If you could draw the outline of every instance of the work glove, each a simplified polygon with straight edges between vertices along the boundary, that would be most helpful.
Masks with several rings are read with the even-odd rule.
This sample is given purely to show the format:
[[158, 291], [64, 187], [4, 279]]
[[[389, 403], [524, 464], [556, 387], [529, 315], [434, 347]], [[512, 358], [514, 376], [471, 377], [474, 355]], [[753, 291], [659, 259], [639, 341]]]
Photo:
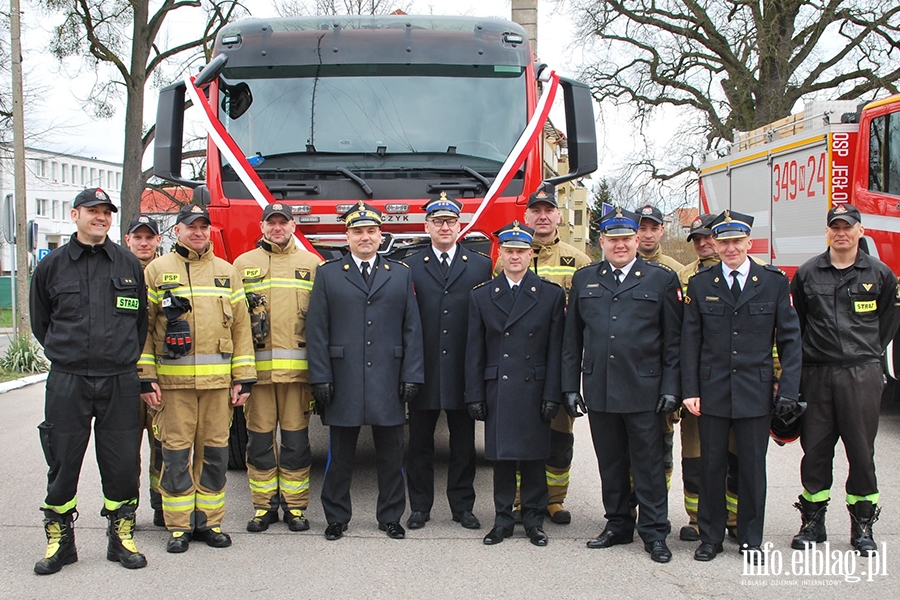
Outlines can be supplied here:
[[161, 303], [161, 307], [166, 318], [170, 322], [177, 320], [184, 314], [192, 310], [191, 304], [189, 299], [177, 296], [167, 290], [163, 295]]
[[332, 383], [319, 383], [315, 384], [312, 384], [312, 393], [319, 411], [323, 407], [327, 407], [332, 403], [334, 395], [334, 387]]
[[655, 412], [659, 414], [667, 414], [675, 412], [681, 406], [681, 399], [680, 397], [668, 394], [661, 394], [659, 397]]
[[412, 400], [416, 395], [419, 389], [420, 384], [414, 383], [409, 383], [401, 382], [399, 390], [399, 395], [402, 403], [406, 404]]
[[487, 414], [487, 408], [485, 402], [476, 402], [467, 404], [468, 413], [473, 420], [480, 421], [485, 421]]
[[781, 396], [776, 396], [774, 403], [773, 415], [781, 420], [787, 426], [793, 424], [806, 411], [806, 402]]
[[541, 403], [541, 419], [547, 422], [551, 422], [558, 412], [561, 403], [545, 400]]
[[578, 392], [563, 392], [562, 397], [563, 402], [562, 403], [566, 412], [570, 417], [575, 418], [582, 416], [588, 412], [586, 405], [580, 393]]
[[266, 296], [252, 292], [246, 293], [250, 317], [251, 328], [251, 332], [254, 342], [257, 346], [264, 346], [266, 338], [269, 334], [270, 324], [266, 307], [267, 307]]
[[188, 354], [192, 348], [192, 344], [190, 328], [188, 321], [181, 319], [168, 321], [165, 333], [164, 349], [167, 353], [169, 358], [176, 359], [180, 358]]

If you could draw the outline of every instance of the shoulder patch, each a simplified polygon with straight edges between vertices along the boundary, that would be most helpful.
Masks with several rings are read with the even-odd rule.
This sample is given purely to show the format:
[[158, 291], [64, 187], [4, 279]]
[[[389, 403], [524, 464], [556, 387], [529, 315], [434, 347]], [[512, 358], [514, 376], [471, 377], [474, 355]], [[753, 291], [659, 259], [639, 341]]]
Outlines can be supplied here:
[[787, 274], [782, 270], [777, 267], [774, 266], [769, 264], [766, 264], [762, 265], [765, 270], [772, 272], [778, 273], [786, 277], [787, 277]]
[[488, 280], [474, 286], [472, 289], [477, 289], [490, 283], [491, 281], [492, 280]]
[[490, 256], [479, 251], [471, 251], [474, 252], [476, 254], [478, 254], [485, 257], [486, 258], [490, 259]]
[[657, 262], [653, 261], [645, 261], [645, 264], [661, 268], [666, 271], [673, 272], [675, 271], [669, 266], [662, 263]]
[[319, 265], [322, 265], [337, 262], [343, 260], [343, 257], [336, 257], [324, 261]]
[[407, 264], [399, 260], [391, 259], [386, 257], [386, 261], [400, 265], [408, 269], [409, 267]]

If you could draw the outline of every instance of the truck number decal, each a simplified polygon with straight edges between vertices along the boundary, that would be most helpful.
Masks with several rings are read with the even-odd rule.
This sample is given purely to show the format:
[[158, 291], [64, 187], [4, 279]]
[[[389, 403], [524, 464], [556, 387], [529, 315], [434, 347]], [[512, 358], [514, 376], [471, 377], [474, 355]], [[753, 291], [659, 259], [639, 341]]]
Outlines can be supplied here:
[[826, 155], [823, 151], [818, 157], [810, 154], [805, 163], [794, 158], [773, 165], [773, 202], [792, 201], [804, 196], [809, 198], [813, 198], [820, 194], [824, 195], [826, 191], [826, 179], [825, 175]]

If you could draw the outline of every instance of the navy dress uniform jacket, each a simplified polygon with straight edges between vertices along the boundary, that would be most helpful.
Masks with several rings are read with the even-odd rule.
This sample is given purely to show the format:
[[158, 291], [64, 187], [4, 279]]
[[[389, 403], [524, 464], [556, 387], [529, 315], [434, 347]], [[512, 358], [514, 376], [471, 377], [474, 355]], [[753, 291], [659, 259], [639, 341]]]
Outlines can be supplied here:
[[475, 288], [471, 293], [465, 375], [466, 403], [486, 402], [487, 416], [485, 423], [485, 457], [489, 460], [543, 460], [549, 456], [550, 423], [541, 420], [541, 405], [544, 400], [561, 403], [560, 362], [564, 322], [565, 294], [563, 288], [528, 271], [522, 280], [517, 298], [513, 298], [509, 283], [503, 273], [486, 284]]
[[660, 394], [680, 396], [679, 347], [682, 319], [681, 289], [677, 275], [671, 269], [643, 260], [639, 255], [624, 280], [617, 287], [612, 267], [605, 261], [588, 265], [574, 274], [567, 311], [563, 352], [563, 391], [580, 391], [583, 376], [583, 395], [589, 411], [628, 413], [654, 411]]
[[469, 300], [469, 292], [476, 286], [491, 279], [491, 260], [487, 257], [457, 244], [457, 250], [446, 279], [431, 246], [403, 260], [410, 268], [422, 323], [423, 339], [440, 343], [429, 343], [424, 349], [425, 383], [410, 404], [410, 409], [441, 410], [465, 410], [465, 382], [464, 377]]
[[782, 369], [778, 395], [798, 399], [802, 356], [799, 319], [791, 303], [788, 277], [776, 267], [751, 262], [750, 271], [739, 298], [736, 302], [720, 264], [700, 270], [689, 280], [684, 312], [682, 365], [684, 397], [701, 397], [701, 414], [727, 418], [750, 418], [770, 415], [773, 405], [773, 371], [772, 344], [776, 342]]
[[333, 403], [324, 409], [323, 422], [329, 426], [353, 427], [364, 425], [389, 426], [404, 425], [407, 410], [399, 396], [400, 382], [423, 384], [424, 378], [421, 324], [409, 269], [402, 263], [379, 257], [375, 266], [370, 289], [366, 284], [350, 253], [341, 259], [329, 261], [319, 266], [311, 295], [306, 323], [309, 384], [334, 383]]

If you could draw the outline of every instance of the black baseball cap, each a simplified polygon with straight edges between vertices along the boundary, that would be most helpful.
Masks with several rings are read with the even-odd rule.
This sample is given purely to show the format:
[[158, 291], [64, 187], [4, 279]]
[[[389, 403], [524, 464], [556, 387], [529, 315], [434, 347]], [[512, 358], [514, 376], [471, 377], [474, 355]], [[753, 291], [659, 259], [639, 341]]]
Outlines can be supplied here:
[[289, 221], [293, 221], [293, 215], [290, 206], [284, 204], [279, 202], [275, 202], [267, 205], [263, 211], [262, 220], [265, 221], [275, 214], [285, 217]]
[[176, 224], [183, 223], [188, 225], [200, 218], [204, 218], [211, 223], [211, 220], [208, 211], [202, 207], [196, 204], [189, 204], [181, 207], [176, 218]]
[[151, 217], [145, 214], [140, 214], [139, 216], [131, 220], [126, 230], [127, 235], [132, 233], [141, 227], [146, 227], [155, 235], [160, 235], [158, 223]]
[[717, 215], [710, 213], [704, 213], [695, 218], [690, 227], [690, 230], [686, 240], [690, 242], [695, 234], [711, 236], [712, 234], [711, 226]]
[[861, 222], [861, 216], [859, 210], [851, 204], [844, 203], [842, 204], [837, 204], [828, 211], [827, 219], [827, 223], [829, 226], [836, 220], [843, 220], [851, 225], [851, 226]]
[[111, 207], [112, 212], [118, 212], [118, 208], [115, 206], [106, 192], [100, 188], [87, 188], [80, 192], [76, 197], [73, 204], [73, 209], [82, 206], [88, 207], [106, 204]]
[[640, 218], [641, 219], [650, 219], [660, 224], [664, 223], [663, 215], [659, 209], [653, 205], [647, 204], [636, 211]]
[[526, 208], [529, 208], [538, 203], [543, 202], [548, 204], [558, 209], [558, 202], [556, 196], [555, 190], [552, 185], [542, 184], [536, 191], [529, 196]]

